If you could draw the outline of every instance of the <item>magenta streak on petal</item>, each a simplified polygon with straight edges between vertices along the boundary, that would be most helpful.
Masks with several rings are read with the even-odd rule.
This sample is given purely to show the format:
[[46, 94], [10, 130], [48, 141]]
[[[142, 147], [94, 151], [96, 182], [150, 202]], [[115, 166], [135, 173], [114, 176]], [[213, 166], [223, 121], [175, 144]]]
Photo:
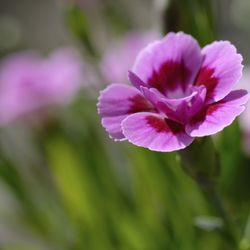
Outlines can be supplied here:
[[168, 61], [161, 65], [161, 66], [158, 70], [154, 69], [153, 73], [149, 79], [147, 81], [149, 85], [156, 88], [163, 93], [166, 94], [169, 92], [173, 92], [179, 89], [183, 92], [185, 92], [187, 88], [187, 84], [191, 76], [191, 74], [190, 70], [186, 67], [184, 63], [182, 62], [181, 62]]
[[171, 131], [173, 134], [177, 134], [180, 132], [184, 131], [184, 129], [182, 125], [178, 123], [168, 119], [160, 119], [154, 116], [149, 116], [145, 119], [147, 119], [147, 124], [151, 126], [153, 128], [159, 133], [165, 132], [168, 133]]
[[190, 124], [194, 124], [198, 122], [204, 121], [206, 118], [206, 116], [210, 115], [218, 109], [219, 109], [221, 105], [222, 104], [218, 102], [218, 103], [208, 106], [202, 109], [199, 113], [194, 116], [190, 122]]
[[180, 124], [164, 119], [162, 115], [145, 112], [142, 112], [134, 114], [130, 115], [125, 119], [123, 120], [121, 125], [123, 133], [128, 140], [135, 145], [144, 147], [148, 148], [152, 150], [164, 152], [169, 152], [183, 148], [190, 144], [194, 139], [185, 133], [184, 128]]
[[218, 83], [219, 79], [213, 75], [215, 70], [210, 68], [204, 67], [199, 71], [195, 84], [195, 85], [200, 86], [200, 85], [204, 85], [205, 86], [207, 90], [207, 94], [206, 99], [207, 100], [213, 99], [213, 91]]
[[208, 106], [204, 111], [203, 109], [203, 115], [202, 113], [198, 115], [201, 120], [207, 115], [211, 115], [222, 106], [223, 106], [224, 103], [228, 103], [229, 105], [236, 106], [241, 106], [245, 104], [248, 100], [249, 98], [249, 94], [247, 94], [247, 91], [243, 90], [235, 90], [228, 94], [225, 98], [218, 102]]
[[206, 116], [211, 115], [221, 107], [222, 107], [224, 103], [227, 103], [228, 105], [237, 106], [241, 106], [245, 104], [249, 99], [249, 95], [246, 90], [237, 90], [233, 91], [225, 97], [225, 98], [218, 102], [203, 108], [198, 114], [194, 116], [191, 122], [192, 123], [200, 122], [201, 121], [205, 120]]
[[131, 104], [127, 113], [130, 114], [139, 112], [144, 111], [154, 111], [154, 109], [150, 104], [144, 97], [139, 94], [129, 98], [129, 100]]
[[236, 90], [231, 92], [222, 100], [203, 108], [203, 110], [196, 115], [186, 126], [185, 130], [191, 137], [210, 135], [214, 134], [220, 131], [225, 127], [231, 124], [235, 118], [243, 112], [245, 108], [244, 107], [249, 98], [249, 94], [244, 90]]
[[140, 89], [141, 86], [146, 87], [148, 87], [148, 85], [141, 80], [136, 74], [131, 71], [128, 71], [128, 77], [131, 83], [138, 89]]
[[235, 106], [236, 105], [242, 105], [246, 104], [249, 100], [250, 96], [250, 92], [249, 94], [246, 90], [240, 89], [239, 90], [235, 90], [230, 92], [225, 98], [220, 101], [221, 103], [225, 103], [226, 102], [231, 105]]

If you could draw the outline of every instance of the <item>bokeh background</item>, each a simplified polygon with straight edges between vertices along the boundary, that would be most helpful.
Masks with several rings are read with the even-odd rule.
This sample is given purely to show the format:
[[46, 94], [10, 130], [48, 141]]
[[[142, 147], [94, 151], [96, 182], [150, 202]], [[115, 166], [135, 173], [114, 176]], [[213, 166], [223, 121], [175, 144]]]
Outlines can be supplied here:
[[250, 90], [250, 74], [247, 66], [250, 61], [250, 28], [249, 24], [250, 0], [221, 0], [217, 1], [203, 0], [133, 0], [1, 0], [0, 5], [0, 226], [0, 249], [7, 250], [192, 250], [250, 250], [250, 184], [250, 109], [246, 110], [245, 115], [213, 138], [220, 160], [221, 167], [216, 179], [218, 191], [230, 219], [237, 242], [233, 244], [224, 232], [225, 225], [216, 210], [193, 180], [182, 169], [177, 153], [158, 153], [136, 147], [126, 142], [113, 142], [101, 126], [96, 107], [99, 91], [112, 82], [123, 82], [128, 85], [127, 71], [132, 65], [138, 51], [148, 43], [171, 31], [182, 30], [195, 36], [202, 46], [216, 39], [230, 40], [243, 56], [246, 67], [240, 85]]

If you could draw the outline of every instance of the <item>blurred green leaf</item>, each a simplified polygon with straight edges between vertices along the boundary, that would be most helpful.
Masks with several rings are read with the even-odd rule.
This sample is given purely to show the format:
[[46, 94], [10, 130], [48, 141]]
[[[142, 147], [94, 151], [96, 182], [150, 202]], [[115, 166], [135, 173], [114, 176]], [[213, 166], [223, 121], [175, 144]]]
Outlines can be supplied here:
[[211, 42], [215, 39], [215, 23], [214, 4], [214, 0], [170, 0], [169, 4], [167, 5], [166, 10], [164, 14], [163, 28], [163, 32], [166, 33], [170, 31], [183, 31], [190, 34], [196, 38], [199, 42], [201, 46], [203, 46]]
[[83, 44], [85, 46], [86, 50], [90, 55], [90, 56], [97, 57], [98, 55], [96, 48], [93, 47], [93, 44], [91, 40], [91, 27], [89, 23], [88, 18], [84, 10], [84, 9], [81, 8], [75, 5], [70, 6], [66, 11], [66, 18], [70, 29], [75, 35]]
[[201, 186], [203, 181], [205, 186], [207, 181], [212, 181], [219, 175], [220, 169], [220, 164], [218, 155], [215, 148], [211, 137], [205, 137], [203, 138], [198, 138], [188, 147], [184, 149], [179, 151], [179, 153], [181, 160], [181, 164], [184, 170], [197, 181]]

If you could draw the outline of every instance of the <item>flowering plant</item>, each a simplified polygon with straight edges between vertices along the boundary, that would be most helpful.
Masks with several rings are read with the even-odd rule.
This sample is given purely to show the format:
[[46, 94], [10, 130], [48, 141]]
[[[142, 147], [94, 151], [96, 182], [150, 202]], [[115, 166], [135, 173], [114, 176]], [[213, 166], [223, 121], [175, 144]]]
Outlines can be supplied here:
[[110, 85], [99, 96], [98, 111], [102, 118], [102, 124], [113, 139], [118, 140], [128, 140], [135, 145], [144, 147], [156, 151], [169, 152], [185, 148], [192, 143], [195, 138], [214, 134], [231, 124], [236, 117], [242, 113], [249, 96], [246, 90], [232, 90], [234, 86], [241, 77], [242, 73], [242, 56], [236, 52], [236, 48], [229, 41], [216, 41], [201, 49], [193, 37], [182, 32], [168, 34], [162, 39], [150, 44], [140, 52], [128, 76], [133, 86], [128, 86], [118, 83]]

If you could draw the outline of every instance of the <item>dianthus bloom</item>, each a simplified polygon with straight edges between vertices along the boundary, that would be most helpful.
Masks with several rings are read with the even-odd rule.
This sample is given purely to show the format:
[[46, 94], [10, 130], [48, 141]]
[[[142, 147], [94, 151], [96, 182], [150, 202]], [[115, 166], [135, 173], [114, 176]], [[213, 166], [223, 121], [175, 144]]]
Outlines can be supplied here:
[[103, 91], [99, 98], [98, 109], [102, 119], [102, 124], [110, 135], [117, 140], [127, 139], [133, 144], [157, 151], [168, 152], [177, 150], [187, 147], [195, 138], [214, 134], [231, 124], [236, 117], [244, 110], [244, 105], [248, 99], [248, 93], [244, 90], [231, 90], [242, 75], [242, 57], [236, 51], [235, 47], [229, 41], [217, 41], [210, 44], [201, 49], [196, 40], [189, 35], [180, 32], [178, 33], [170, 33], [162, 39], [150, 44], [140, 52], [129, 74], [129, 79], [133, 86], [128, 86], [121, 84], [112, 84]]
[[48, 58], [44, 58], [34, 52], [29, 51], [25, 52], [20, 52], [9, 56], [1, 62], [0, 67], [0, 123], [2, 124], [10, 122], [41, 110], [42, 108], [55, 105], [62, 104], [69, 101], [76, 92], [81, 87], [82, 79], [82, 63], [76, 51], [71, 48], [61, 48], [52, 53]]
[[135, 32], [130, 32], [120, 41], [115, 43], [110, 46], [105, 53], [101, 61], [101, 70], [107, 82], [127, 82], [127, 72], [132, 66], [137, 55], [141, 49], [145, 47], [145, 46], [159, 37], [156, 33], [150, 32], [145, 32], [133, 31]]

